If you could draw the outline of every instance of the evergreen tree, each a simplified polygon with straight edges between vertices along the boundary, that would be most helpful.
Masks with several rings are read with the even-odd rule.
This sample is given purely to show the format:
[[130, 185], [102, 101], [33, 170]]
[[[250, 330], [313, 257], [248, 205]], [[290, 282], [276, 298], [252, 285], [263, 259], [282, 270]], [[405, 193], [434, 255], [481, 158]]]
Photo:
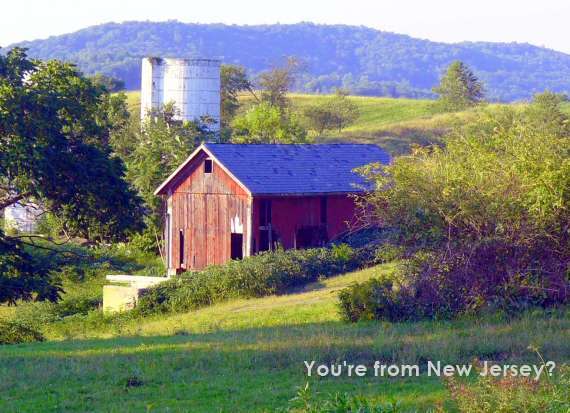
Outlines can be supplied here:
[[455, 61], [449, 67], [446, 73], [442, 78], [438, 87], [434, 88], [434, 92], [439, 95], [438, 104], [444, 111], [459, 111], [480, 104], [484, 98], [484, 89], [482, 84], [469, 67], [460, 61]]

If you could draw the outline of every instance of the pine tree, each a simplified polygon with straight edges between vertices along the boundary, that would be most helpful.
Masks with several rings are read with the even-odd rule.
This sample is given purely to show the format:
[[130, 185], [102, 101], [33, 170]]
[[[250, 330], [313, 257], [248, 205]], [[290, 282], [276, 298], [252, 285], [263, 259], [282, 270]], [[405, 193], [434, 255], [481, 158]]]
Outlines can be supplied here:
[[483, 85], [467, 65], [460, 61], [455, 61], [449, 67], [446, 73], [442, 78], [438, 87], [434, 88], [434, 92], [439, 95], [438, 104], [443, 110], [450, 111], [459, 111], [480, 104], [484, 99], [484, 90]]

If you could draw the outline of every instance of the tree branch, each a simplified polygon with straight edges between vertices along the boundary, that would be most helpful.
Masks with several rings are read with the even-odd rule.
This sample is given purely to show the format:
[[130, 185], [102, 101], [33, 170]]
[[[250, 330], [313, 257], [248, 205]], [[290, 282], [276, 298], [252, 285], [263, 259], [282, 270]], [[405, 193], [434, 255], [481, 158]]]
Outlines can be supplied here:
[[30, 194], [29, 192], [25, 192], [27, 193], [20, 194], [1, 202], [0, 205], [0, 210], [12, 205], [29, 196]]

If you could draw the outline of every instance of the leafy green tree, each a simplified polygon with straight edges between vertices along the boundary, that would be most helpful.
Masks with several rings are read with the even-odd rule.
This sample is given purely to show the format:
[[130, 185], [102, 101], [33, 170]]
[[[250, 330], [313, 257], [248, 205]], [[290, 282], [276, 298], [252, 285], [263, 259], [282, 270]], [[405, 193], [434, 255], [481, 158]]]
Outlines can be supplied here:
[[119, 79], [99, 73], [98, 73], [91, 77], [90, 78], [95, 85], [103, 87], [106, 91], [111, 93], [113, 92], [117, 92], [121, 91], [125, 89], [125, 82]]
[[112, 150], [108, 143], [112, 129], [112, 120], [109, 115], [109, 95], [80, 74], [74, 66], [56, 61], [42, 62], [29, 60], [23, 49], [13, 49], [0, 60], [0, 208], [30, 199], [36, 200], [53, 213], [65, 216], [71, 233], [91, 239], [108, 240], [124, 238], [128, 232], [139, 227], [139, 200], [124, 179], [124, 167], [122, 161], [111, 154]]
[[146, 205], [146, 222], [153, 232], [159, 228], [162, 217], [162, 201], [153, 194], [155, 190], [192, 152], [202, 140], [206, 140], [209, 136], [207, 131], [200, 128], [195, 122], [181, 122], [174, 119], [174, 107], [171, 103], [147, 116], [139, 130], [132, 132], [127, 131], [130, 141], [124, 158], [127, 165], [127, 178], [137, 190]]
[[245, 67], [234, 65], [222, 65], [221, 70], [221, 111], [222, 127], [225, 128], [229, 126], [240, 106], [239, 98], [239, 94], [245, 91], [249, 92], [255, 97], [252, 84], [248, 78]]
[[[41, 204], [43, 208], [62, 219], [68, 234], [103, 241], [123, 239], [130, 233], [142, 228], [140, 200], [124, 179], [125, 172], [123, 162], [113, 155], [108, 142], [113, 129], [109, 109], [112, 105], [106, 92], [81, 75], [73, 65], [55, 61], [42, 62], [28, 59], [24, 49], [15, 48], [0, 57], [0, 209], [31, 200]], [[22, 241], [0, 233], [3, 252], [0, 275], [0, 285], [10, 285], [8, 292], [2, 297], [3, 301], [21, 298], [53, 299], [56, 288], [49, 288], [49, 277], [41, 278], [41, 269], [34, 267], [22, 248]]]
[[434, 88], [434, 92], [439, 95], [438, 105], [444, 110], [449, 111], [459, 111], [480, 104], [484, 98], [484, 89], [482, 84], [469, 67], [460, 61], [455, 61], [449, 67], [446, 73], [442, 78], [438, 87]]
[[334, 116], [329, 106], [329, 102], [321, 102], [304, 108], [303, 113], [304, 117], [307, 119], [308, 127], [309, 129], [314, 131], [318, 136], [322, 135], [327, 130], [333, 129], [335, 126]]
[[240, 116], [236, 117], [232, 123], [233, 132], [232, 141], [236, 143], [303, 143], [307, 141], [307, 134], [305, 129], [301, 125], [297, 115], [290, 113], [283, 115], [278, 107], [274, 106], [267, 102], [263, 102], [250, 108], [247, 112]]
[[289, 102], [286, 95], [294, 84], [297, 76], [301, 68], [301, 64], [300, 60], [294, 57], [289, 57], [284, 65], [276, 67], [264, 72], [259, 75], [258, 84], [261, 91], [261, 100], [279, 109], [283, 114], [289, 106]]
[[322, 135], [327, 130], [336, 129], [340, 132], [342, 129], [351, 124], [359, 117], [360, 113], [358, 106], [348, 98], [346, 93], [341, 90], [337, 90], [336, 94], [332, 99], [328, 99], [308, 107], [304, 111], [304, 117], [308, 120], [310, 128], [315, 131], [318, 135]]

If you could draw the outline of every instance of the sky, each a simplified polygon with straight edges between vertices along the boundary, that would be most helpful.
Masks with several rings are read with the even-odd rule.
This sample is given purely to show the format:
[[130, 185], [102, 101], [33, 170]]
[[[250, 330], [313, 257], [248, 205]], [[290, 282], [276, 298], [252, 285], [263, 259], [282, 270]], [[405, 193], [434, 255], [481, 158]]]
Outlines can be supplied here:
[[102, 23], [138, 20], [162, 21], [169, 20], [198, 23], [256, 24], [289, 23], [308, 21], [316, 23], [361, 25], [436, 41], [449, 42], [471, 41], [524, 42], [570, 53], [570, 0], [399, 0], [185, 0], [88, 0], [4, 0], [0, 12], [0, 46], [5, 46], [18, 41], [42, 38], [72, 32], [82, 28]]

